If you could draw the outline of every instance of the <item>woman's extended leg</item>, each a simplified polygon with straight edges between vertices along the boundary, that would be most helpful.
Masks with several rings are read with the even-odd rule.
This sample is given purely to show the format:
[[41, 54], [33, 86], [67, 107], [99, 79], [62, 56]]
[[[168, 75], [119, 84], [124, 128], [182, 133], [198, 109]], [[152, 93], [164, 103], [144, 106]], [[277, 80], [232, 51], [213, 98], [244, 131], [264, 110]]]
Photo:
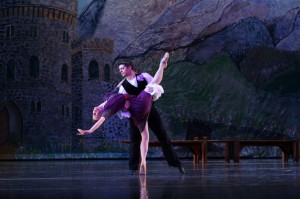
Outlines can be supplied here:
[[169, 58], [169, 53], [167, 53], [169, 52], [165, 53], [164, 57], [161, 59], [159, 67], [152, 80], [149, 84], [153, 83], [154, 84], [160, 84], [161, 80], [162, 81], [164, 69], [167, 67], [167, 63]]
[[142, 139], [140, 147], [141, 157], [140, 174], [145, 175], [146, 173], [146, 158], [148, 150], [149, 140], [149, 136], [148, 123], [147, 121], [144, 129], [142, 133], [141, 132]]

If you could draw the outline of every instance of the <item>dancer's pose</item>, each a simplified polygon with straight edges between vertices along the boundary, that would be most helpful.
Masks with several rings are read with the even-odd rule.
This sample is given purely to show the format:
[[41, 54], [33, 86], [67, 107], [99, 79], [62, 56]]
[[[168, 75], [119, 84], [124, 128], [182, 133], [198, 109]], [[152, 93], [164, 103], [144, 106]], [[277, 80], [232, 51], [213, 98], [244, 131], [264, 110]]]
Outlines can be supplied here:
[[[162, 59], [159, 68], [156, 73], [154, 77], [151, 81], [139, 95], [132, 95], [117, 93], [110, 96], [106, 102], [102, 103], [100, 107], [98, 107], [97, 111], [93, 110], [93, 119], [98, 121], [88, 130], [78, 129], [78, 135], [84, 135], [92, 133], [98, 128], [102, 125], [105, 120], [122, 109], [127, 108], [135, 125], [137, 126], [141, 134], [142, 140], [140, 146], [141, 161], [140, 168], [140, 174], [146, 174], [146, 157], [148, 150], [149, 137], [148, 124], [148, 117], [151, 109], [152, 103], [152, 95], [163, 92], [163, 88], [159, 85], [163, 77], [164, 68], [167, 66], [167, 62], [169, 57], [169, 53], [166, 53]], [[125, 105], [127, 100], [129, 104]]]
[[[160, 143], [162, 148], [163, 153], [167, 161], [169, 166], [177, 167], [182, 175], [185, 173], [184, 169], [172, 145], [169, 137], [165, 129], [159, 113], [156, 109], [154, 104], [152, 104], [150, 112], [148, 119], [148, 123], [149, 127], [155, 135]], [[147, 73], [143, 73], [137, 74], [134, 70], [133, 63], [129, 60], [120, 60], [119, 63], [119, 72], [124, 78], [115, 90], [117, 92], [125, 94], [136, 95], [140, 94], [146, 86], [148, 84], [151, 82], [153, 77]], [[134, 124], [133, 120], [130, 118], [130, 139], [129, 162], [129, 174], [134, 175], [138, 169], [140, 157], [140, 151], [141, 135], [138, 128]], [[99, 109], [95, 106], [95, 110]]]

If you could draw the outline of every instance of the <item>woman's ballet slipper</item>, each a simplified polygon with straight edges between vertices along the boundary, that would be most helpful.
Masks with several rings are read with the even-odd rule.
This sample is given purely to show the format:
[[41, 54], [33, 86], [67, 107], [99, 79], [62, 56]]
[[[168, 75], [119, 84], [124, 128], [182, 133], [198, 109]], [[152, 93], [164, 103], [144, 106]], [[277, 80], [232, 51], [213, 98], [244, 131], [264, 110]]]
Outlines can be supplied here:
[[146, 175], [146, 164], [142, 164], [141, 163], [140, 168], [139, 174], [142, 175]]
[[168, 51], [167, 54], [166, 52], [163, 58], [162, 57], [161, 63], [164, 64], [164, 68], [167, 68], [169, 56], [169, 55]]

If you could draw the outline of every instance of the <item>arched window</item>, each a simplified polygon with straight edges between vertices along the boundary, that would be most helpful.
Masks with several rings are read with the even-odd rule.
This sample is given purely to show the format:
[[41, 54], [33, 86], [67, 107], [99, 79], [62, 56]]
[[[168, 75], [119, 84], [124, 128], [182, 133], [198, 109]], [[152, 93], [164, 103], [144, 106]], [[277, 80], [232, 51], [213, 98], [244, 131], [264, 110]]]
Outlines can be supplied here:
[[65, 64], [63, 64], [61, 68], [61, 79], [62, 81], [66, 81], [67, 83], [68, 79], [68, 66]]
[[35, 111], [35, 102], [33, 101], [31, 101], [31, 113], [34, 113]]
[[79, 120], [79, 110], [78, 106], [75, 106], [75, 122], [78, 122]]
[[104, 68], [104, 81], [105, 81], [109, 82], [110, 80], [110, 68], [108, 64], [106, 64]]
[[9, 60], [7, 64], [7, 79], [9, 79], [14, 80], [15, 78], [15, 64], [14, 60]]
[[69, 42], [69, 32], [67, 31], [63, 31], [63, 43], [64, 43], [68, 44]]
[[65, 107], [62, 103], [61, 109], [61, 113], [63, 117], [65, 114]]
[[33, 77], [38, 78], [39, 76], [39, 61], [38, 57], [34, 56], [31, 56], [30, 59], [30, 67], [29, 65], [30, 71], [30, 77]]
[[90, 62], [88, 70], [89, 74], [89, 79], [99, 79], [99, 66], [97, 62], [97, 61], [94, 60]]
[[0, 109], [0, 145], [4, 144], [9, 138], [10, 137], [9, 134], [10, 133], [9, 130], [10, 124], [9, 119], [9, 115], [8, 110], [5, 106], [4, 108]]
[[30, 26], [30, 37], [33, 38], [37, 37], [37, 26], [32, 26], [34, 25]]
[[41, 112], [41, 101], [38, 101], [36, 105], [36, 112], [42, 113]]
[[66, 107], [66, 116], [69, 117], [69, 107]]
[[42, 106], [41, 101], [37, 101], [37, 102], [33, 100], [31, 102], [31, 113], [41, 113]]
[[7, 25], [6, 28], [6, 38], [7, 40], [11, 39], [15, 37], [15, 26], [13, 25]]

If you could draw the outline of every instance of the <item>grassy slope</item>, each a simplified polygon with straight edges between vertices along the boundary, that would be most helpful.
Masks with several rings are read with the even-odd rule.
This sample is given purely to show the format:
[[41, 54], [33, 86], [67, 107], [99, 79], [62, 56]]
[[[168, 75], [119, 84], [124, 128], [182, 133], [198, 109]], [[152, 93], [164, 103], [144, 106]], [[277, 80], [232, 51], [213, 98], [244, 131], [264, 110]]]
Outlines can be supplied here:
[[181, 108], [183, 109], [181, 113], [183, 117], [187, 117], [192, 112], [198, 113], [198, 117], [203, 117], [204, 120], [219, 120], [225, 117], [226, 118], [235, 117], [239, 118], [246, 113], [249, 113], [249, 105], [255, 103], [257, 94], [256, 89], [247, 82], [233, 63], [228, 56], [224, 55], [205, 65], [200, 66], [190, 63], [181, 63], [172, 65], [165, 71], [165, 75], [162, 84], [165, 89], [165, 93], [161, 99], [156, 103], [160, 108], [165, 111], [172, 114], [177, 115], [177, 110]]
[[[280, 134], [286, 131], [295, 132], [299, 125], [300, 115], [296, 113], [300, 111], [300, 104], [298, 99], [300, 88], [300, 71], [299, 67], [293, 67], [267, 82], [260, 88], [253, 87], [243, 76], [232, 61], [229, 56], [223, 55], [209, 63], [201, 66], [186, 62], [173, 64], [172, 63], [166, 71], [162, 84], [166, 92], [156, 103], [159, 108], [170, 116], [180, 119], [179, 121], [196, 118], [199, 120], [215, 123], [228, 124], [238, 127], [249, 127], [255, 129], [260, 129], [269, 133], [274, 132]], [[280, 92], [277, 91], [280, 87]]]

